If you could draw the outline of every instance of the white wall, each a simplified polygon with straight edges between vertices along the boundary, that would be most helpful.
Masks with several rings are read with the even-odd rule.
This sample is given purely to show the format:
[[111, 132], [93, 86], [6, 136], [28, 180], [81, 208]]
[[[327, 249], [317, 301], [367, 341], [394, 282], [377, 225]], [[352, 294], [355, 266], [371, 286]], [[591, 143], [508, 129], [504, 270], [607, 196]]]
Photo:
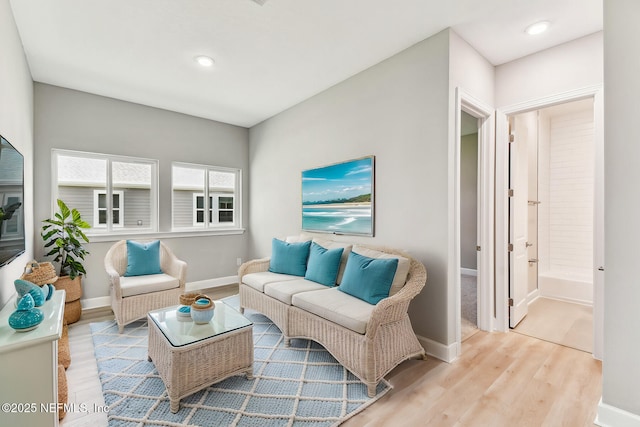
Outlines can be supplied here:
[[[244, 171], [243, 202], [243, 220], [246, 228], [248, 220], [248, 130], [244, 128], [68, 89], [37, 83], [35, 87], [35, 165], [36, 169], [35, 208], [36, 225], [51, 215], [51, 149], [55, 148], [159, 159], [159, 198], [160, 232], [171, 231], [171, 162], [175, 161], [238, 168]], [[241, 235], [178, 238], [162, 238], [180, 259], [188, 261], [187, 282], [191, 282], [237, 275], [236, 257], [246, 259], [248, 237], [246, 233]], [[88, 243], [89, 254], [86, 264], [88, 274], [84, 280], [84, 299], [108, 296], [109, 288], [103, 264], [104, 255], [113, 242]], [[39, 238], [35, 250], [37, 258], [42, 259], [43, 248]]]
[[496, 67], [496, 80], [495, 103], [496, 107], [504, 107], [594, 85], [602, 84], [603, 80], [603, 41], [602, 31]]
[[20, 277], [27, 262], [34, 257], [33, 194], [33, 85], [30, 73], [8, 0], [0, 0], [0, 51], [2, 55], [0, 66], [0, 134], [12, 144], [25, 157], [25, 166], [24, 170], [25, 184], [24, 202], [26, 249], [25, 253], [6, 266], [0, 268], [0, 306], [4, 305], [16, 291], [13, 285], [14, 280]]
[[593, 253], [594, 225], [593, 221], [594, 201], [594, 117], [592, 100], [578, 101], [579, 110], [563, 111], [557, 109], [568, 106], [553, 107], [540, 112], [540, 122], [548, 122], [549, 135], [545, 139], [550, 144], [546, 150], [548, 158], [544, 159], [545, 167], [540, 169], [540, 181], [545, 183], [541, 206], [547, 215], [539, 221], [539, 233], [549, 243], [540, 248], [540, 274], [547, 274], [555, 277], [592, 282], [593, 270]]
[[250, 129], [251, 204], [253, 211], [250, 220], [252, 254], [257, 257], [269, 255], [272, 237], [301, 233], [301, 170], [369, 155], [376, 155], [375, 198], [375, 234], [373, 238], [341, 236], [336, 239], [384, 245], [406, 250], [426, 265], [428, 276], [427, 284], [423, 291], [412, 303], [410, 313], [414, 328], [418, 334], [445, 344], [449, 339], [447, 329], [447, 253], [448, 247], [447, 216], [448, 142], [448, 60], [449, 40], [448, 31], [443, 31], [276, 116]]
[[640, 239], [640, 228], [637, 220], [640, 216], [640, 199], [635, 188], [640, 179], [640, 143], [640, 128], [637, 120], [640, 91], [640, 58], [634, 43], [640, 39], [640, 28], [637, 24], [637, 18], [640, 14], [640, 2], [633, 0], [604, 0], [605, 94], [605, 198], [606, 202], [605, 231], [605, 248], [606, 266], [603, 378], [602, 404], [598, 417], [601, 421], [612, 414], [611, 408], [627, 412], [622, 414], [625, 424], [608, 424], [640, 426], [640, 371], [638, 363], [640, 359], [640, 342], [637, 338], [637, 332], [640, 328], [640, 317], [638, 309], [640, 300], [640, 287], [637, 280], [638, 246]]
[[[495, 67], [483, 57], [468, 43], [452, 30], [450, 30], [450, 48], [449, 55], [450, 75], [451, 101], [454, 102], [455, 88], [458, 87], [464, 89], [466, 93], [489, 106], [495, 105], [496, 82]], [[455, 114], [455, 104], [451, 104], [451, 112]]]

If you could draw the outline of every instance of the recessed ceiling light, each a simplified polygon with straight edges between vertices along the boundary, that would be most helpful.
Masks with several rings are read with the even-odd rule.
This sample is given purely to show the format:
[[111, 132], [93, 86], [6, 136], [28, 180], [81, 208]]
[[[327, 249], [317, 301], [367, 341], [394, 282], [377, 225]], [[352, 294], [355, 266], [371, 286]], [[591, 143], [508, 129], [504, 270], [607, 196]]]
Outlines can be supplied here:
[[195, 61], [200, 65], [204, 67], [212, 67], [215, 63], [213, 59], [210, 57], [202, 55], [195, 57]]
[[540, 34], [544, 32], [548, 29], [551, 24], [549, 21], [541, 21], [528, 26], [525, 30], [525, 32], [530, 35], [535, 35]]

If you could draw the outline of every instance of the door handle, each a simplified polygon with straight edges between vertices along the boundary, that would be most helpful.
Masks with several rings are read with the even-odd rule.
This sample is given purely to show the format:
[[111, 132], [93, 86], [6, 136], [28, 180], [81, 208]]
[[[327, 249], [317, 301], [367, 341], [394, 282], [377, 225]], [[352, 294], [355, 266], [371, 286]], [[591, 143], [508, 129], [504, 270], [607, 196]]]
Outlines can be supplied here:
[[530, 259], [527, 261], [530, 263], [538, 263], [539, 260], [534, 258]]
[[598, 269], [598, 271], [604, 271], [604, 267], [602, 266], [601, 265]]

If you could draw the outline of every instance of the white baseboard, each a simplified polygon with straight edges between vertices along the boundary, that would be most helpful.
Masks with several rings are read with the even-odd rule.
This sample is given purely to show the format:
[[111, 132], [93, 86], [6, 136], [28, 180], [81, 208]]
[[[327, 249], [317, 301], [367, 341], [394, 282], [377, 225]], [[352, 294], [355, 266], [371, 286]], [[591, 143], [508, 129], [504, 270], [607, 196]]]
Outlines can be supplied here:
[[445, 362], [450, 363], [454, 361], [458, 356], [458, 343], [454, 343], [448, 346], [424, 337], [418, 335], [417, 337], [419, 342], [425, 350], [427, 354]]
[[477, 276], [477, 269], [461, 268], [461, 274], [466, 275], [473, 276]]
[[186, 283], [185, 288], [186, 291], [193, 291], [205, 289], [209, 289], [228, 285], [238, 283], [238, 276], [227, 276], [223, 277], [211, 279], [207, 279], [194, 282], [190, 282]]
[[527, 295], [527, 304], [529, 304], [533, 303], [536, 299], [540, 297], [540, 293], [539, 289], [537, 289]]
[[110, 296], [103, 296], [105, 297], [100, 297], [85, 299], [80, 299], [82, 309], [85, 310], [109, 307], [111, 306], [111, 300]]
[[596, 420], [594, 420], [594, 424], [603, 427], [640, 427], [640, 416], [607, 404], [604, 404], [600, 398]]
[[[228, 277], [223, 277], [198, 281], [194, 282], [189, 282], [185, 284], [185, 291], [189, 292], [206, 289], [210, 289], [233, 284], [238, 283], [238, 276], [226, 276]], [[98, 297], [85, 299], [81, 299], [81, 305], [83, 310], [102, 308], [111, 306], [111, 300], [110, 296]]]

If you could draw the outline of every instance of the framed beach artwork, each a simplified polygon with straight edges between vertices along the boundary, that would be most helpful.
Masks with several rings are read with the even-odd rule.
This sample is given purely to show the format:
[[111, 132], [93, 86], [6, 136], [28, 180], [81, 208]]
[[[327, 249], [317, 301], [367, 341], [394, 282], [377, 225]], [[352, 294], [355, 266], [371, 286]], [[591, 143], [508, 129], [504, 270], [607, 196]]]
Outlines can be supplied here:
[[302, 171], [302, 230], [307, 231], [341, 234], [374, 236], [374, 155], [317, 168]]

